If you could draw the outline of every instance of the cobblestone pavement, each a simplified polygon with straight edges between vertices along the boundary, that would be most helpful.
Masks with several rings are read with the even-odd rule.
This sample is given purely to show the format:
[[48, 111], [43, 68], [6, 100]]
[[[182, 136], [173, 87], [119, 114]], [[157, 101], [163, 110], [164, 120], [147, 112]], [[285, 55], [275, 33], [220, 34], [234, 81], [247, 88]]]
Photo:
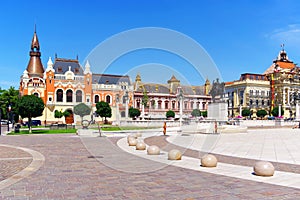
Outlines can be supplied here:
[[[127, 173], [106, 165], [101, 162], [101, 158], [111, 159], [116, 165], [120, 163], [128, 168], [133, 168], [143, 165], [148, 166], [161, 164], [152, 161], [137, 157], [128, 153], [122, 152], [122, 156], [117, 156], [121, 153], [115, 145], [117, 138], [93, 138], [89, 140], [82, 141], [79, 137], [71, 135], [31, 135], [29, 136], [6, 136], [0, 138], [1, 144], [5, 144], [27, 148], [37, 151], [44, 155], [45, 159], [44, 165], [37, 171], [29, 176], [12, 185], [0, 190], [0, 198], [3, 199], [191, 199], [298, 199], [300, 194], [300, 190], [284, 187], [232, 178], [224, 176], [201, 172], [170, 166], [164, 166], [160, 169], [156, 171], [145, 173]], [[9, 150], [11, 155], [6, 155], [9, 157], [31, 157], [22, 151], [15, 151], [11, 149], [3, 149], [0, 147], [1, 152]], [[98, 152], [102, 152], [101, 155], [91, 155], [84, 145], [91, 143], [97, 146]], [[157, 139], [158, 143], [164, 140]], [[119, 163], [117, 159], [123, 159]]]

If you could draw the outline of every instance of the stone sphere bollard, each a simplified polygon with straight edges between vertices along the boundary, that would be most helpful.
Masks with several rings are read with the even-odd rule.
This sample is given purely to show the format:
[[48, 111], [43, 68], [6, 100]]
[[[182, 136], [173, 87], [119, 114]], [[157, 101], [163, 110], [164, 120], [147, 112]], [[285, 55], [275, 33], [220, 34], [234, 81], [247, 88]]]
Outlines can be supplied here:
[[130, 135], [128, 135], [127, 137], [127, 141], [128, 143], [130, 139], [136, 139], [134, 136]]
[[142, 133], [138, 132], [139, 133], [135, 133], [134, 136], [136, 138], [142, 137]]
[[168, 152], [168, 160], [181, 160], [182, 154], [179, 150], [175, 149], [171, 150]]
[[146, 150], [146, 144], [144, 142], [140, 141], [138, 141], [136, 145], [136, 150]]
[[217, 165], [217, 159], [214, 155], [208, 154], [204, 155], [201, 159], [201, 166], [204, 167], [216, 167]]
[[253, 168], [254, 170], [254, 174], [258, 176], [273, 176], [274, 174], [275, 169], [273, 165], [272, 164], [272, 163], [265, 161], [259, 161], [257, 162], [256, 162]]
[[138, 141], [134, 138], [130, 138], [128, 141], [129, 146], [136, 146], [137, 142]]
[[147, 148], [147, 154], [150, 155], [159, 155], [160, 153], [160, 148], [158, 146], [154, 145], [150, 146]]

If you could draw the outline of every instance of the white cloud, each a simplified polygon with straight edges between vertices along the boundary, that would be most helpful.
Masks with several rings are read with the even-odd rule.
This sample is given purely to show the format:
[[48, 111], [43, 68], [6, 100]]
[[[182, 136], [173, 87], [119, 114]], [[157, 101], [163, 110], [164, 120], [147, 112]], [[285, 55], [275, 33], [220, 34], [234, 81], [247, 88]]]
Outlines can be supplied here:
[[300, 24], [291, 24], [286, 27], [279, 29], [274, 30], [271, 34], [266, 35], [268, 38], [277, 42], [286, 44], [290, 47], [299, 47], [300, 43]]

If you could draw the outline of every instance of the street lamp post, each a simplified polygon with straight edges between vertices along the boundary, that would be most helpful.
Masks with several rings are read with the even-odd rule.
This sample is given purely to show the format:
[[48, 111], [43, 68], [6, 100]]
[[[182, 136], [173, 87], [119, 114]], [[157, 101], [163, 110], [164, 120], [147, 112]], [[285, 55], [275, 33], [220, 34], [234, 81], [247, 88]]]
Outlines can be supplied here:
[[7, 119], [8, 117], [7, 126], [7, 130], [9, 133], [9, 127], [10, 115], [11, 109], [11, 105], [9, 104], [7, 108]]
[[119, 127], [119, 94], [117, 94], [116, 97], [116, 116], [117, 124]]
[[128, 118], [128, 100], [129, 98], [128, 91], [126, 91], [125, 96], [124, 96], [126, 104], [125, 107], [126, 111], [125, 109], [125, 120], [129, 119]]
[[183, 109], [183, 95], [182, 90], [183, 89], [179, 88], [179, 92], [178, 96], [177, 96], [180, 102], [180, 121], [179, 119], [180, 123], [180, 129], [182, 125], [182, 121]]

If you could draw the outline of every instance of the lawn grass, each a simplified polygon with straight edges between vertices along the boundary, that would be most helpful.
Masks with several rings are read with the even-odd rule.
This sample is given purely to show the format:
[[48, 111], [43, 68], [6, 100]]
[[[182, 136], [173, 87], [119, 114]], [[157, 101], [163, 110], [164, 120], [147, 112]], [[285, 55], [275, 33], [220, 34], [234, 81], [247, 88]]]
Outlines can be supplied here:
[[[76, 133], [77, 129], [51, 129], [53, 130], [47, 129], [38, 129], [36, 130], [32, 130], [32, 133], [31, 134], [64, 134], [71, 133], [69, 134]], [[29, 132], [29, 130], [20, 130], [20, 132], [19, 133], [15, 133], [14, 131], [10, 133], [7, 134], [9, 135], [23, 135], [30, 134]]]

